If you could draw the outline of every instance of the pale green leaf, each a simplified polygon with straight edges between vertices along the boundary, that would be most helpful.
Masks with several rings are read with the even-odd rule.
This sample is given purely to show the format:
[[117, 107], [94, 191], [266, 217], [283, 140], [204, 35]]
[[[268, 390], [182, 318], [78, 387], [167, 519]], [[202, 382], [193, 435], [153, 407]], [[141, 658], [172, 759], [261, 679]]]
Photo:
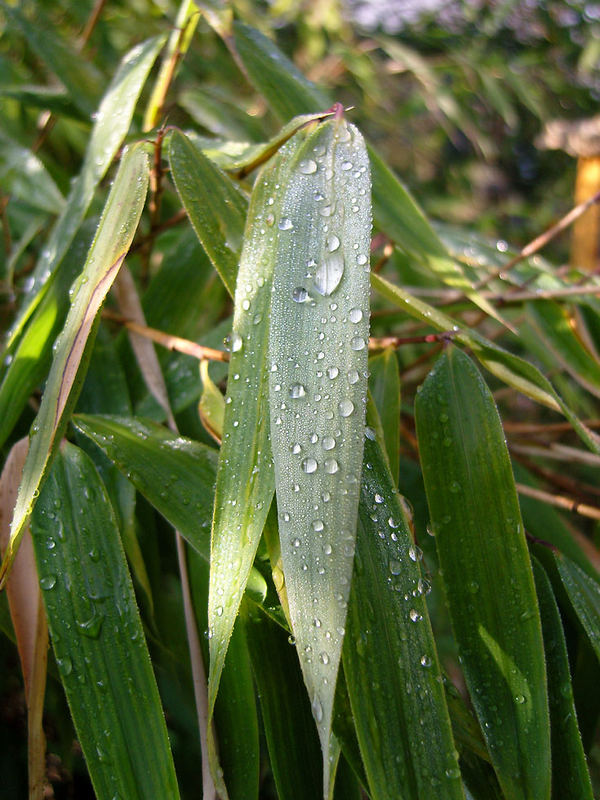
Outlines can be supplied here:
[[148, 158], [142, 146], [136, 146], [125, 152], [81, 275], [75, 287], [64, 328], [56, 344], [54, 357], [39, 410], [31, 430], [31, 442], [11, 525], [11, 537], [2, 565], [1, 580], [5, 578], [57, 444], [67, 422], [68, 413], [75, 401], [83, 370], [79, 369], [99, 310], [126, 255], [138, 225], [145, 200], [148, 182]]

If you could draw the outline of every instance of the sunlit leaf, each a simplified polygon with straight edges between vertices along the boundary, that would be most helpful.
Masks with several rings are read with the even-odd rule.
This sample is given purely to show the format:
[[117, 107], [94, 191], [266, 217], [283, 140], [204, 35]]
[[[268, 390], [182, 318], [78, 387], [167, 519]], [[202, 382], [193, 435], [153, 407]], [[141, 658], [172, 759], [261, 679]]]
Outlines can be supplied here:
[[68, 412], [73, 406], [82, 377], [80, 366], [97, 314], [126, 255], [137, 227], [145, 199], [148, 181], [148, 159], [143, 146], [136, 146], [125, 153], [108, 199], [84, 268], [71, 300], [71, 307], [58, 343], [40, 407], [31, 431], [31, 441], [11, 525], [11, 538], [2, 566], [1, 579], [4, 580], [17, 549], [18, 543], [31, 512], [56, 446], [67, 422]]

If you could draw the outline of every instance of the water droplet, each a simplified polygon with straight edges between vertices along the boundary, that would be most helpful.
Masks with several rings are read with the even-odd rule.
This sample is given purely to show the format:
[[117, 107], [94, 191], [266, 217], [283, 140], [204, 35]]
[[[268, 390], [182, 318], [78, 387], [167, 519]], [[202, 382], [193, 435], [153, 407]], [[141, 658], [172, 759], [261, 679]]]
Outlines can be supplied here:
[[329, 474], [335, 474], [339, 470], [339, 466], [338, 462], [334, 459], [326, 459], [324, 465], [325, 471]]
[[292, 545], [294, 548], [298, 548], [300, 545], [300, 539], [298, 538], [296, 538], [292, 541]]
[[332, 548], [331, 544], [328, 543], [323, 546], [323, 551], [325, 554], [326, 555], [331, 555], [332, 553]]
[[322, 520], [314, 520], [312, 523], [312, 527], [314, 531], [319, 532], [323, 530], [324, 528], [324, 524]]
[[73, 665], [71, 660], [69, 656], [65, 656], [64, 658], [56, 658], [57, 665], [62, 675], [67, 676], [71, 674], [73, 669]]
[[42, 577], [40, 581], [40, 585], [43, 590], [51, 590], [56, 584], [57, 579], [55, 575], [47, 575]]
[[327, 652], [323, 651], [320, 655], [320, 659], [321, 661], [324, 665], [328, 665], [330, 660], [329, 656]]
[[354, 370], [349, 370], [347, 374], [348, 382], [351, 386], [352, 385], [358, 382], [360, 378], [358, 371]]
[[328, 204], [319, 208], [319, 214], [324, 217], [329, 217], [333, 215], [335, 211], [335, 204]]
[[422, 615], [417, 611], [415, 609], [411, 609], [409, 613], [410, 621], [415, 622], [419, 621], [422, 619]]
[[350, 416], [354, 410], [354, 403], [350, 400], [346, 399], [341, 401], [338, 405], [338, 409], [341, 416], [345, 418]]
[[298, 171], [303, 174], [309, 175], [315, 173], [317, 170], [317, 166], [316, 162], [312, 159], [304, 159], [299, 162], [298, 167]]
[[370, 440], [375, 441], [376, 439], [376, 434], [375, 430], [371, 427], [370, 426], [366, 426], [365, 431], [365, 436]]
[[363, 317], [363, 313], [361, 309], [357, 308], [353, 308], [349, 313], [349, 318], [352, 323], [357, 323], [361, 321]]
[[414, 562], [422, 560], [423, 554], [422, 550], [417, 546], [412, 543], [409, 547], [408, 552], [409, 558]]
[[223, 615], [223, 610], [224, 612], [223, 606], [217, 606], [215, 610], [216, 615], [220, 617], [221, 616]]
[[327, 247], [329, 251], [333, 253], [339, 249], [340, 245], [340, 241], [339, 237], [334, 234], [327, 238]]
[[242, 338], [237, 332], [233, 332], [225, 338], [224, 342], [226, 350], [233, 352], [237, 352], [242, 349], [243, 342]]
[[323, 449], [327, 451], [335, 448], [336, 444], [336, 440], [332, 437], [327, 436], [322, 439], [322, 445]]
[[303, 287], [296, 287], [292, 292], [292, 298], [295, 302], [300, 303], [304, 303], [309, 297], [308, 291]]
[[421, 666], [427, 668], [431, 667], [432, 663], [432, 661], [431, 657], [427, 655], [422, 655], [420, 661]]
[[347, 171], [351, 170], [353, 166], [352, 162], [348, 161], [344, 161], [341, 166], [342, 170]]
[[332, 294], [338, 286], [344, 273], [344, 261], [342, 253], [336, 252], [328, 256], [323, 261], [317, 268], [314, 277], [314, 286], [319, 293], [324, 296], [328, 296]]
[[292, 454], [298, 454], [301, 452], [302, 448], [300, 444], [299, 443], [295, 443], [290, 447]]
[[321, 702], [316, 694], [312, 702], [312, 709], [313, 715], [317, 723], [321, 723], [323, 719], [323, 708]]
[[364, 338], [359, 336], [357, 336], [352, 338], [350, 343], [352, 350], [359, 351], [364, 349], [366, 345]]
[[294, 227], [292, 222], [289, 218], [285, 217], [280, 220], [278, 224], [278, 228], [283, 231], [291, 230]]
[[302, 397], [306, 395], [305, 387], [301, 384], [293, 384], [290, 389], [289, 394], [291, 399], [297, 399]]
[[330, 366], [332, 367], [328, 367], [326, 371], [327, 375], [330, 379], [334, 379], [338, 376], [339, 372], [338, 368], [334, 366]]
[[399, 575], [402, 570], [402, 566], [400, 561], [396, 559], [390, 559], [389, 564], [389, 570], [392, 575]]
[[302, 463], [302, 468], [305, 473], [309, 474], [313, 473], [317, 470], [318, 466], [318, 462], [312, 457], [307, 457], [309, 458], [304, 459]]

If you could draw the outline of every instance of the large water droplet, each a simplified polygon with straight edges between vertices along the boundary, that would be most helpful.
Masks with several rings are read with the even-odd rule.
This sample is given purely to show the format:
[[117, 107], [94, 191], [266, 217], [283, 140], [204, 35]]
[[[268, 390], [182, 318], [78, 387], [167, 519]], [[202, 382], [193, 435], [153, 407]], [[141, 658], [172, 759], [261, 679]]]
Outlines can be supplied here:
[[353, 308], [349, 313], [349, 318], [352, 323], [357, 323], [361, 321], [363, 317], [363, 313], [361, 309], [357, 308]]
[[349, 370], [347, 374], [348, 382], [351, 385], [353, 385], [359, 381], [360, 377], [358, 371], [354, 370]]
[[306, 395], [305, 387], [301, 384], [293, 384], [290, 389], [289, 394], [292, 399], [297, 399], [302, 397]]
[[279, 221], [278, 225], [279, 229], [283, 231], [291, 230], [294, 227], [292, 222], [289, 218], [285, 217], [284, 217]]
[[312, 709], [313, 715], [317, 723], [322, 722], [323, 718], [323, 708], [321, 702], [316, 694], [312, 702]]
[[354, 403], [350, 400], [346, 399], [341, 401], [338, 405], [339, 414], [343, 417], [349, 417], [353, 413], [354, 409]]
[[332, 366], [327, 368], [326, 372], [327, 376], [331, 379], [335, 379], [338, 375], [339, 374], [339, 370], [336, 366]]
[[325, 471], [329, 474], [335, 474], [339, 469], [339, 463], [334, 459], [333, 458], [325, 460], [324, 465]]
[[338, 236], [333, 233], [327, 240], [327, 246], [328, 250], [332, 253], [338, 250], [340, 246], [340, 240]]
[[359, 336], [357, 336], [352, 338], [350, 343], [353, 350], [358, 351], [363, 350], [366, 345], [364, 338]]
[[42, 577], [40, 581], [40, 585], [43, 590], [51, 590], [56, 584], [57, 579], [55, 575], [48, 575], [43, 577]]
[[225, 338], [224, 342], [226, 350], [232, 352], [236, 352], [242, 349], [243, 342], [242, 338], [237, 332], [233, 332]]
[[311, 457], [307, 457], [309, 458], [304, 459], [302, 463], [302, 468], [305, 473], [310, 474], [314, 473], [318, 469], [318, 464], [316, 460]]
[[336, 444], [336, 440], [332, 437], [327, 436], [323, 438], [322, 443], [323, 450], [331, 450], [335, 448]]
[[389, 570], [392, 575], [398, 575], [402, 572], [402, 567], [401, 562], [395, 559], [390, 559], [389, 564]]
[[295, 302], [300, 303], [306, 302], [309, 296], [308, 291], [303, 287], [296, 287], [292, 292], [292, 298]]
[[304, 159], [299, 162], [298, 167], [298, 171], [303, 174], [309, 175], [315, 173], [317, 170], [317, 166], [316, 162], [312, 159]]
[[324, 530], [324, 524], [322, 520], [314, 520], [312, 523], [312, 527], [315, 532], [319, 532]]
[[314, 284], [316, 289], [321, 295], [326, 296], [331, 295], [339, 285], [344, 272], [344, 261], [343, 254], [339, 252], [335, 252], [328, 255], [317, 268], [314, 278]]

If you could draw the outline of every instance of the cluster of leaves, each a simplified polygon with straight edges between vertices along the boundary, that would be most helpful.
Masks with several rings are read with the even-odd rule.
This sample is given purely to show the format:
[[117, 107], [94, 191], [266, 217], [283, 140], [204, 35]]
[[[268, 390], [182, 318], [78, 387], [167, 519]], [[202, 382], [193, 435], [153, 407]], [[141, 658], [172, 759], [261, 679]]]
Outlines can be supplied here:
[[[346, 119], [336, 97], [309, 81], [251, 22], [261, 22], [256, 8], [232, 10], [183, 0], [167, 37], [164, 20], [136, 20], [150, 36], [126, 51], [129, 6], [113, 8], [87, 27], [79, 51], [37, 11], [1, 4], [7, 40], [25, 53], [19, 64], [3, 52], [7, 76], [0, 89], [4, 315], [6, 332], [0, 389], [3, 585], [0, 623], [5, 642], [3, 694], [14, 697], [14, 654], [18, 651], [25, 679], [30, 797], [40, 797], [50, 776], [57, 797], [74, 790], [82, 754], [96, 797], [347, 798], [591, 798], [600, 654], [600, 560], [592, 538], [600, 441], [593, 431], [596, 399], [600, 393], [598, 281], [450, 225], [433, 227], [385, 161]], [[486, 142], [464, 121], [457, 98], [398, 39], [371, 39], [370, 73], [364, 51], [352, 62], [347, 29], [342, 41], [350, 87], [372, 86], [378, 57], [411, 63], [427, 93], [479, 148]], [[549, 503], [582, 511], [583, 526], [563, 518]], [[16, 794], [21, 777], [6, 757], [2, 771]], [[44, 729], [56, 759], [45, 763]], [[46, 668], [48, 621], [53, 657]], [[85, 56], [88, 36], [96, 58]]]

